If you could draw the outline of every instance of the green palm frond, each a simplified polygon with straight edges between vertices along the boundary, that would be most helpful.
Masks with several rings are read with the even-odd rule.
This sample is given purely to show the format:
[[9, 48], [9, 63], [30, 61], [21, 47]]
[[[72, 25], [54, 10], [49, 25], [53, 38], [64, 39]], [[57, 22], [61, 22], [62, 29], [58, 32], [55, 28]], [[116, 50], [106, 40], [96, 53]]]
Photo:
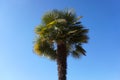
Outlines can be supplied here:
[[74, 49], [72, 50], [71, 51], [71, 55], [75, 58], [79, 58], [83, 55], [86, 56], [85, 52], [86, 54], [86, 51], [81, 47], [83, 46], [78, 45], [74, 45]]
[[40, 25], [35, 28], [35, 32], [36, 34], [40, 34], [40, 33], [44, 27], [43, 25]]
[[48, 24], [53, 21], [57, 19], [59, 19], [59, 14], [60, 16], [61, 12], [57, 10], [53, 10], [48, 12], [43, 16], [42, 20], [44, 24]]
[[65, 19], [56, 19], [53, 21], [48, 24], [47, 23], [47, 28], [50, 28], [57, 24], [66, 24], [67, 23]]
[[74, 46], [76, 47], [76, 50], [77, 52], [86, 56], [86, 53], [85, 55], [86, 51], [81, 47], [83, 46], [78, 45]]
[[34, 52], [38, 54], [40, 56], [45, 56], [53, 60], [57, 59], [56, 58], [56, 50], [54, 50], [53, 44], [48, 43], [46, 40], [38, 39], [35, 44], [34, 47]]
[[65, 20], [68, 21], [68, 24], [71, 24], [75, 22], [77, 17], [76, 16], [74, 9], [67, 9], [63, 10], [63, 18], [67, 19]]
[[70, 44], [77, 43], [87, 43], [88, 39], [87, 32], [88, 34], [88, 29], [80, 29], [82, 30], [78, 29], [74, 29], [76, 30], [69, 31], [67, 35], [69, 38], [68, 37], [68, 41]]

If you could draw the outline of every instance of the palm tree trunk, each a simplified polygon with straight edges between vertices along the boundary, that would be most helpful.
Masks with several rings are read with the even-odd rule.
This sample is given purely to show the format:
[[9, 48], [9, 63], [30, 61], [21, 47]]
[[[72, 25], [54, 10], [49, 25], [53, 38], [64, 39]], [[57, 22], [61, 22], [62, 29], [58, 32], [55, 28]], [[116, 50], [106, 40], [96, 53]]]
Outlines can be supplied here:
[[67, 59], [66, 48], [66, 44], [62, 42], [60, 42], [59, 44], [58, 42], [57, 49], [57, 59], [58, 73], [58, 80], [66, 80], [66, 78], [67, 70], [66, 72], [67, 66]]

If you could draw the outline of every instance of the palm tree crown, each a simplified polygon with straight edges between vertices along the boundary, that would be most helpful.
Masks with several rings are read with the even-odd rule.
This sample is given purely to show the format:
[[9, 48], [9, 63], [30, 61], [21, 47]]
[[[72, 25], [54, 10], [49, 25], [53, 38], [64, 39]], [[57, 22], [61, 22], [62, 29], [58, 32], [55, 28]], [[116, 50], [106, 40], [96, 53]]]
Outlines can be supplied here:
[[57, 47], [55, 46], [61, 42], [65, 42], [66, 44], [67, 49], [66, 52], [67, 50], [67, 55], [72, 54], [73, 57], [78, 58], [81, 56], [82, 53], [84, 56], [86, 51], [82, 48], [82, 44], [85, 43], [87, 43], [88, 39], [87, 32], [88, 34], [88, 29], [85, 29], [84, 27], [79, 20], [81, 17], [81, 16], [79, 17], [78, 18], [73, 10], [65, 10], [61, 11], [57, 10], [53, 10], [48, 12], [43, 16], [42, 21], [42, 23], [38, 26], [35, 28], [35, 32], [37, 35], [34, 47], [35, 54], [36, 53], [41, 56], [45, 56], [53, 60], [56, 60], [56, 53]]

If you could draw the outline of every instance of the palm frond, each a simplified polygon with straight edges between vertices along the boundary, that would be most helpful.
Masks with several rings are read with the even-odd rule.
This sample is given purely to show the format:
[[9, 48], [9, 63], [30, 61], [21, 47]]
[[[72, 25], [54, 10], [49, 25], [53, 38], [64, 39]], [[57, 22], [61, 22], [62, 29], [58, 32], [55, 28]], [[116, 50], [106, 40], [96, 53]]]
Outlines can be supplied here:
[[38, 34], [39, 34], [44, 27], [43, 25], [40, 25], [35, 28], [35, 33]]
[[86, 56], [86, 53], [85, 55], [86, 51], [81, 47], [83, 46], [78, 45], [74, 46], [76, 47], [76, 50], [77, 52], [82, 54]]
[[57, 59], [56, 58], [56, 50], [54, 50], [53, 44], [48, 43], [46, 40], [38, 39], [40, 40], [37, 40], [34, 46], [34, 52], [38, 54], [40, 56], [45, 56], [53, 60]]

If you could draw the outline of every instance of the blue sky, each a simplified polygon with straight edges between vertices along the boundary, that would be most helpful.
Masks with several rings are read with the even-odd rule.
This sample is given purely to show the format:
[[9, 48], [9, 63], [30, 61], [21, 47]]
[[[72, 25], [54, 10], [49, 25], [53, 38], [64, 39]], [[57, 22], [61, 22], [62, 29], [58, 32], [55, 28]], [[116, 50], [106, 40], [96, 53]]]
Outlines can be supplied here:
[[71, 57], [68, 57], [68, 75], [67, 73], [68, 80], [120, 80], [120, 35], [120, 7], [119, 5], [120, 1], [118, 0], [0, 0], [0, 80], [57, 80], [57, 69], [56, 62], [55, 62], [43, 57], [39, 57], [33, 53], [33, 43], [35, 35], [34, 33], [34, 29], [39, 23], [40, 25], [42, 15], [47, 11], [54, 9], [74, 8], [78, 16], [81, 15], [83, 16], [82, 20], [82, 23], [85, 27], [90, 29], [89, 35], [90, 39], [88, 44], [84, 44], [84, 48], [85, 48], [87, 52], [87, 56], [85, 58], [84, 56], [80, 59], [75, 59]]

